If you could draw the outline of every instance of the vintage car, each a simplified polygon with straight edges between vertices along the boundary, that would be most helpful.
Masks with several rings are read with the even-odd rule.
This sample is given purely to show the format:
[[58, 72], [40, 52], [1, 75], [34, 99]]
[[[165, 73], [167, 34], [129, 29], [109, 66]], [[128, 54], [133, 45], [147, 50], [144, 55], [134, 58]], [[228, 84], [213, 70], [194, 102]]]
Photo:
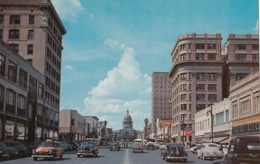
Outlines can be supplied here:
[[192, 146], [189, 150], [194, 154], [197, 154], [197, 149], [201, 147], [201, 144], [196, 144], [193, 148]]
[[0, 142], [0, 159], [6, 159], [11, 158], [18, 157], [18, 150], [12, 147], [5, 146], [7, 145], [6, 144], [2, 142]]
[[91, 141], [87, 141], [82, 143], [81, 144], [79, 148], [78, 147], [77, 157], [88, 156], [96, 156], [97, 158], [99, 151], [99, 150], [96, 142]]
[[144, 152], [144, 147], [142, 143], [140, 142], [134, 142], [132, 147], [132, 151], [133, 153], [138, 152]]
[[50, 159], [54, 159], [58, 157], [59, 159], [63, 159], [62, 158], [64, 152], [61, 146], [62, 144], [59, 142], [54, 141], [50, 140], [46, 140], [46, 142], [42, 142], [37, 148], [32, 151], [32, 156], [35, 161], [39, 158]]
[[21, 157], [27, 157], [31, 155], [31, 153], [22, 143], [18, 141], [7, 140], [3, 142], [6, 146], [14, 148], [18, 150], [18, 156]]
[[198, 159], [201, 158], [204, 160], [208, 158], [210, 159], [214, 159], [215, 158], [219, 159], [223, 158], [223, 153], [219, 150], [219, 146], [217, 144], [213, 143], [203, 143], [199, 149], [197, 149], [197, 157]]
[[111, 151], [115, 150], [120, 151], [120, 143], [118, 142], [111, 142], [110, 147], [110, 151]]
[[146, 149], [147, 150], [155, 150], [155, 146], [153, 142], [147, 142]]
[[188, 155], [184, 148], [183, 144], [177, 143], [170, 143], [166, 145], [166, 150], [163, 150], [161, 153], [162, 157], [163, 155], [163, 160], [165, 160], [167, 162], [171, 160], [187, 162]]
[[226, 164], [237, 164], [242, 163], [246, 164], [250, 163], [255, 164], [257, 163], [258, 164], [260, 163], [260, 136], [238, 136], [240, 137], [236, 137], [231, 140], [230, 143], [227, 154], [225, 155], [224, 160]]

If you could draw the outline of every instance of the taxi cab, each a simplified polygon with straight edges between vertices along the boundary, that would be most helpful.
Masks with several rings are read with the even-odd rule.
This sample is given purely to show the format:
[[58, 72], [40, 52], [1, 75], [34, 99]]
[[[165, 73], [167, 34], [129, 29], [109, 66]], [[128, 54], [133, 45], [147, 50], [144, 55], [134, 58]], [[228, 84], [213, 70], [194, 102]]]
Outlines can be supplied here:
[[54, 159], [58, 157], [59, 159], [63, 159], [62, 158], [64, 152], [62, 148], [62, 143], [55, 141], [50, 140], [46, 140], [46, 142], [42, 142], [37, 148], [32, 151], [32, 156], [35, 161], [39, 158], [50, 159]]

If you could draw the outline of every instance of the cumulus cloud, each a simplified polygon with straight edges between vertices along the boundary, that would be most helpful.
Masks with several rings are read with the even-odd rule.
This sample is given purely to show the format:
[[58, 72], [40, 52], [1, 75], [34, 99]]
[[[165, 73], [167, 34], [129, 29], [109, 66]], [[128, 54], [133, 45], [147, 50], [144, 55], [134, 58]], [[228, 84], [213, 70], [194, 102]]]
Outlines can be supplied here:
[[259, 19], [258, 21], [257, 19], [256, 24], [254, 28], [252, 28], [252, 31], [256, 34], [260, 33], [259, 32]]
[[[67, 1], [59, 0], [51, 0], [57, 12], [62, 19], [69, 20], [75, 20], [75, 17], [77, 17], [79, 13], [83, 11], [84, 9], [83, 5], [81, 4], [80, 0], [65, 0]], [[93, 14], [87, 13], [90, 19], [93, 19]]]
[[151, 79], [149, 75], [141, 73], [139, 64], [135, 58], [136, 54], [133, 48], [127, 46], [123, 44], [116, 40], [109, 39], [105, 41], [105, 45], [123, 50], [121, 58], [117, 65], [112, 69], [108, 71], [106, 77], [102, 80], [88, 93], [88, 97], [85, 98], [84, 102], [86, 109], [82, 113], [89, 115], [95, 115], [99, 117], [107, 120], [108, 122], [108, 126], [114, 129], [120, 129], [123, 121], [123, 116], [128, 108], [134, 122], [134, 129], [142, 129], [144, 125], [143, 126], [143, 121], [145, 117], [150, 117], [150, 95]]
[[63, 69], [68, 70], [74, 70], [74, 67], [69, 65], [67, 65], [63, 67], [65, 68]]

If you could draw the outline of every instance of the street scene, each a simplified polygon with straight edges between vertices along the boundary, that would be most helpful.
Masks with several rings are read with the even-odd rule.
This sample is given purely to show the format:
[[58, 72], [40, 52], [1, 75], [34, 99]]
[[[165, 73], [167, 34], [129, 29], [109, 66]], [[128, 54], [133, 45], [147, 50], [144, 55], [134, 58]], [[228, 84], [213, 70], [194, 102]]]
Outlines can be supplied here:
[[260, 89], [259, 24], [259, 0], [162, 0], [133, 0], [129, 1], [111, 0], [0, 0], [0, 162], [13, 164], [24, 163], [71, 163], [142, 164], [175, 163], [252, 164], [260, 164]]

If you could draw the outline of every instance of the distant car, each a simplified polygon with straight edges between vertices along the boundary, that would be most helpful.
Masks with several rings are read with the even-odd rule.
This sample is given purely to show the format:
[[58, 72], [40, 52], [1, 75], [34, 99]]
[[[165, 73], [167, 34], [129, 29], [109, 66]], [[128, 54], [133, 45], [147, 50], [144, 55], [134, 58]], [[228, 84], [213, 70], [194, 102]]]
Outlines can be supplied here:
[[96, 143], [96, 142], [91, 141], [87, 141], [82, 143], [81, 144], [79, 148], [78, 147], [77, 157], [88, 156], [96, 156], [97, 158], [99, 151], [98, 147]]
[[18, 156], [21, 157], [26, 157], [31, 155], [31, 152], [21, 143], [17, 141], [7, 140], [3, 142], [3, 144], [4, 142], [6, 146], [14, 148], [18, 150]]
[[162, 151], [167, 149], [166, 145], [162, 144], [163, 145], [160, 145], [159, 149]]
[[201, 144], [196, 144], [196, 145], [189, 149], [193, 154], [197, 154], [197, 149], [201, 147]]
[[14, 158], [18, 156], [18, 150], [14, 148], [6, 146], [5, 143], [1, 142], [0, 143], [0, 159], [3, 159]]
[[111, 151], [115, 150], [120, 151], [120, 147], [121, 149], [120, 144], [119, 142], [111, 142], [110, 147], [110, 151]]
[[211, 159], [215, 159], [215, 158], [219, 159], [223, 158], [223, 153], [219, 150], [219, 146], [217, 144], [213, 143], [203, 143], [201, 146], [201, 148], [197, 149], [197, 157], [198, 159], [201, 158], [204, 160], [208, 158]]
[[133, 153], [138, 152], [144, 152], [144, 147], [142, 143], [138, 142], [134, 142], [132, 147], [132, 151]]
[[149, 150], [155, 150], [155, 146], [153, 142], [147, 142], [146, 149]]
[[240, 137], [236, 137], [231, 140], [230, 143], [227, 154], [225, 155], [224, 160], [226, 164], [232, 164], [243, 163], [247, 164], [248, 163], [259, 164], [260, 162], [260, 136], [238, 136]]
[[33, 150], [32, 155], [32, 156], [35, 161], [39, 158], [49, 159], [53, 159], [58, 157], [59, 159], [63, 159], [62, 158], [64, 152], [61, 146], [63, 145], [59, 142], [54, 141], [50, 140], [46, 140], [46, 142], [42, 142], [40, 146]]
[[159, 149], [160, 145], [160, 143], [156, 142], [152, 143], [154, 144], [155, 149]]
[[163, 160], [165, 160], [167, 162], [173, 160], [181, 161], [186, 162], [187, 162], [188, 155], [183, 146], [183, 144], [175, 143], [170, 143], [166, 145], [166, 150], [163, 150], [161, 153], [162, 157], [163, 155]]

